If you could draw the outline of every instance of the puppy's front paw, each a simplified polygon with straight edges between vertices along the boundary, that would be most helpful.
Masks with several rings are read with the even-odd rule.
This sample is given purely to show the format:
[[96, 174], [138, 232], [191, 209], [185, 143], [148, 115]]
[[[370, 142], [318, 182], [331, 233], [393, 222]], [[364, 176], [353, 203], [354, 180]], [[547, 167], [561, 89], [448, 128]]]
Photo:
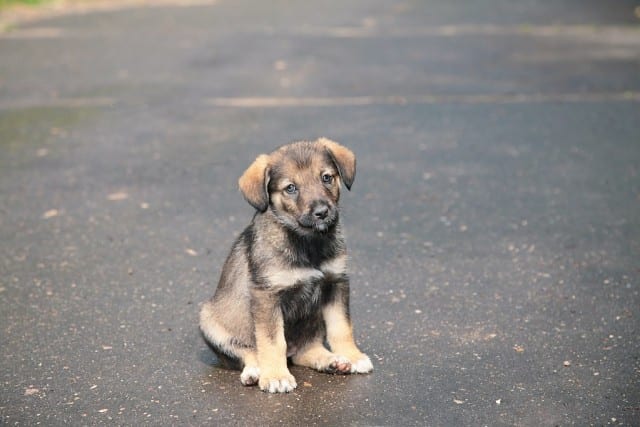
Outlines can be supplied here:
[[245, 366], [240, 376], [241, 383], [246, 386], [252, 386], [258, 383], [260, 376], [260, 368], [253, 366]]
[[351, 366], [351, 373], [368, 373], [373, 370], [373, 366], [371, 361], [369, 357], [363, 354], [360, 358], [355, 361], [352, 361]]
[[284, 373], [275, 374], [269, 375], [261, 375], [258, 383], [261, 390], [271, 393], [287, 393], [293, 391], [297, 386], [295, 379], [288, 371]]

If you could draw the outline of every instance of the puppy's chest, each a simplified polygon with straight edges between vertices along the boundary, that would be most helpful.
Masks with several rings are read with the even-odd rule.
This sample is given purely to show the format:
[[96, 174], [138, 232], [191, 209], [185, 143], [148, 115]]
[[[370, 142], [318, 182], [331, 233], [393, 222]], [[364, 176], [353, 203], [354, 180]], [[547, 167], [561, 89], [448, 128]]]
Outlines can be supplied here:
[[279, 296], [280, 304], [286, 324], [290, 324], [308, 317], [313, 313], [317, 313], [326, 293], [331, 284], [324, 282], [314, 283], [304, 284], [290, 288], [281, 292]]
[[334, 282], [346, 279], [346, 255], [341, 255], [332, 259], [325, 261], [314, 267], [303, 267], [289, 266], [284, 268], [274, 266], [266, 268], [265, 275], [266, 282], [271, 289], [276, 290], [293, 290], [310, 285], [311, 286]]

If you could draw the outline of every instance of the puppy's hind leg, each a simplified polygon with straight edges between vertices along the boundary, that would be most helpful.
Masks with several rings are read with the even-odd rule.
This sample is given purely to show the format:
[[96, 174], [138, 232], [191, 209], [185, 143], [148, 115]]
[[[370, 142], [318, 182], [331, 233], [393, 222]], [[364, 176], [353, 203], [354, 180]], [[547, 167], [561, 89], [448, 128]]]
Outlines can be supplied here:
[[216, 320], [214, 308], [212, 302], [206, 302], [203, 306], [200, 313], [200, 328], [205, 340], [209, 346], [216, 354], [220, 361], [225, 365], [233, 369], [243, 369], [240, 378], [242, 384], [248, 386], [254, 385], [258, 383], [260, 375], [260, 371], [258, 367], [255, 348], [241, 341], [232, 335]]
[[244, 358], [244, 367], [241, 373], [240, 378], [241, 383], [246, 386], [252, 386], [258, 384], [260, 376], [260, 370], [258, 366], [256, 352], [254, 351], [245, 351]]
[[346, 281], [336, 286], [335, 291], [334, 299], [324, 306], [322, 310], [327, 332], [327, 341], [332, 351], [347, 358], [351, 363], [351, 373], [367, 373], [373, 371], [373, 366], [369, 357], [360, 351], [354, 340], [352, 325], [349, 315], [349, 283]]
[[319, 371], [328, 373], [345, 374], [350, 373], [352, 368], [349, 360], [344, 357], [339, 356], [326, 349], [322, 343], [322, 339], [318, 338], [305, 346], [292, 357], [293, 363], [300, 366], [305, 366]]

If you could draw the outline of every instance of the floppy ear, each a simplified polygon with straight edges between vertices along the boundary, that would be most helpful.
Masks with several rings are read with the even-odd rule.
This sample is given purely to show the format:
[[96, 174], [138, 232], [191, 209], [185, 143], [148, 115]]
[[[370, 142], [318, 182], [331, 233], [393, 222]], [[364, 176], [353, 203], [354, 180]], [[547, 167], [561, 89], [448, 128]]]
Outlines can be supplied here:
[[269, 200], [268, 190], [269, 176], [269, 166], [268, 164], [269, 156], [263, 154], [259, 156], [255, 160], [239, 179], [238, 183], [241, 191], [246, 200], [255, 208], [260, 212], [264, 212], [268, 208]]
[[355, 178], [356, 170], [356, 161], [354, 153], [350, 150], [334, 141], [324, 138], [320, 138], [317, 142], [324, 146], [328, 152], [337, 168], [340, 176], [349, 191]]

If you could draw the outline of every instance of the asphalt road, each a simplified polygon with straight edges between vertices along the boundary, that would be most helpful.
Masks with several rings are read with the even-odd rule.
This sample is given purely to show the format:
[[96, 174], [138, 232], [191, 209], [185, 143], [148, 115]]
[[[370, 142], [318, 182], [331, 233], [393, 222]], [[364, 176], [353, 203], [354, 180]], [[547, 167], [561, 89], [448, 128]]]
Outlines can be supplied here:
[[[154, 7], [61, 17], [24, 26], [0, 36], [0, 425], [533, 425], [640, 425], [640, 30], [632, 1], [528, 1], [486, 0], [479, 2], [361, 0], [310, 2], [222, 0], [213, 4]], [[213, 293], [222, 262], [233, 239], [253, 214], [236, 189], [236, 178], [256, 156], [286, 142], [325, 135], [352, 148], [358, 157], [358, 174], [352, 191], [343, 196], [343, 217], [351, 255], [352, 309], [358, 343], [372, 358], [376, 370], [370, 375], [331, 376], [293, 367], [300, 388], [288, 395], [271, 395], [240, 385], [238, 372], [221, 369], [197, 332], [198, 305]]]

